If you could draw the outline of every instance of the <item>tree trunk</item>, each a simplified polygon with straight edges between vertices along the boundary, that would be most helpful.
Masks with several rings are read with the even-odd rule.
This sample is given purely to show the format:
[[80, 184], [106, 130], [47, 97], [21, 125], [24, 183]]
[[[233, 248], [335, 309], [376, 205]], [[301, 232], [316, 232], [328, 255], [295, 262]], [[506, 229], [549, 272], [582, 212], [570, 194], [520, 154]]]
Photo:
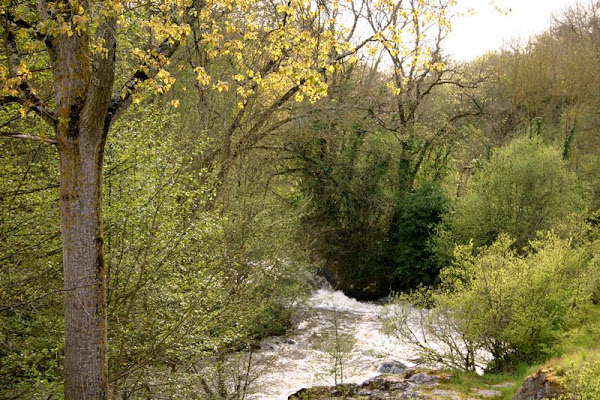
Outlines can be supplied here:
[[60, 202], [62, 237], [65, 301], [65, 395], [67, 399], [106, 399], [108, 395], [108, 376], [106, 312], [106, 277], [103, 248], [103, 234], [101, 212], [101, 187], [103, 140], [90, 140], [90, 135], [81, 132], [77, 137], [59, 141], [61, 183], [60, 190]]
[[53, 59], [58, 122], [57, 127], [57, 142], [60, 161], [60, 204], [65, 300], [65, 397], [69, 400], [87, 399], [92, 400], [108, 399], [107, 315], [106, 292], [106, 275], [103, 248], [102, 207], [102, 170], [104, 147], [111, 119], [108, 113], [114, 79], [116, 38], [114, 34], [116, 25], [114, 18], [109, 18], [99, 25], [96, 32], [98, 40], [102, 40], [108, 53], [91, 55], [88, 32], [72, 35], [62, 35], [57, 38], [57, 44]]

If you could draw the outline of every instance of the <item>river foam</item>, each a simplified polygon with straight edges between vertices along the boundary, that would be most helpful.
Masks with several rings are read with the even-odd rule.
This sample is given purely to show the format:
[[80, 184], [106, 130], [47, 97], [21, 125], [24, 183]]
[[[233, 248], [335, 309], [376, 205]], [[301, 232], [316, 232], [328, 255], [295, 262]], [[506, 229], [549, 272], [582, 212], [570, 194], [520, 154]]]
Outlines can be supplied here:
[[328, 287], [315, 292], [296, 316], [294, 327], [283, 337], [271, 337], [262, 341], [259, 349], [253, 355], [253, 363], [256, 373], [251, 388], [249, 399], [258, 400], [272, 400], [287, 399], [289, 395], [305, 387], [334, 384], [334, 361], [335, 337], [341, 338], [342, 355], [344, 375], [344, 382], [359, 383], [378, 375], [377, 369], [385, 362], [398, 361], [410, 367], [414, 365], [416, 354], [405, 344], [396, 338], [385, 334], [382, 323], [384, 308], [382, 304], [358, 301]]

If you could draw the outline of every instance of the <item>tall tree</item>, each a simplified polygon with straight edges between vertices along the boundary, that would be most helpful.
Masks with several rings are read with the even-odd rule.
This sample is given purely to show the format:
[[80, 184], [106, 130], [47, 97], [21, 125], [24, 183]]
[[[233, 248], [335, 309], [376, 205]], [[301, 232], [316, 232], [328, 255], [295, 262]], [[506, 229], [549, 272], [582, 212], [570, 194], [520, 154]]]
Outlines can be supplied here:
[[[330, 23], [324, 36], [324, 23], [332, 9], [300, 0], [265, 2], [253, 0], [228, 0], [150, 1], [143, 9], [137, 4], [108, 0], [85, 1], [63, 0], [52, 2], [51, 1], [2, 2], [0, 13], [5, 67], [0, 67], [1, 137], [39, 141], [56, 146], [60, 162], [60, 211], [65, 297], [65, 394], [67, 398], [104, 398], [108, 397], [106, 298], [106, 278], [102, 221], [102, 175], [104, 148], [111, 125], [132, 103], [140, 101], [144, 93], [162, 94], [170, 89], [176, 79], [169, 73], [169, 65], [176, 51], [190, 39], [206, 58], [213, 59], [228, 53], [242, 68], [250, 46], [255, 50], [249, 56], [265, 59], [235, 78], [241, 82], [237, 91], [237, 110], [224, 141], [225, 156], [231, 154], [230, 138], [243, 119], [253, 93], [262, 85], [262, 76], [278, 70], [278, 76], [263, 87], [271, 89], [272, 104], [254, 123], [255, 131], [261, 128], [274, 109], [300, 92], [316, 99], [327, 92], [322, 76], [328, 65], [356, 51], [336, 33], [336, 27]], [[216, 79], [201, 65], [194, 65], [198, 84], [220, 93], [229, 89], [229, 82]], [[275, 18], [265, 18], [265, 9], [274, 8]], [[314, 24], [319, 28], [307, 33]]]
[[[107, 329], [106, 324], [106, 275], [104, 258], [101, 191], [104, 147], [111, 124], [132, 103], [134, 93], [145, 83], [155, 78], [178, 47], [188, 22], [183, 11], [200, 10], [206, 4], [202, 1], [179, 5], [179, 12], [172, 14], [158, 3], [153, 14], [165, 31], [155, 43], [146, 62], [138, 67], [115, 94], [113, 88], [116, 76], [117, 20], [131, 11], [126, 3], [105, 1], [82, 2], [61, 0], [56, 2], [3, 2], [0, 14], [2, 19], [6, 68], [2, 70], [1, 105], [19, 104], [22, 116], [32, 111], [50, 126], [54, 135], [49, 137], [4, 131], [2, 136], [38, 140], [56, 145], [60, 162], [60, 210], [65, 301], [65, 397], [99, 399], [108, 397]], [[50, 70], [54, 85], [50, 88], [44, 85], [50, 77], [34, 71]]]
[[379, 48], [373, 48], [373, 53], [381, 52], [381, 57], [391, 64], [391, 72], [387, 86], [392, 93], [389, 103], [371, 109], [371, 114], [382, 129], [392, 132], [398, 140], [398, 146], [402, 150], [398, 160], [399, 190], [400, 196], [411, 190], [417, 174], [435, 142], [443, 142], [451, 124], [465, 116], [476, 115], [481, 112], [480, 105], [476, 102], [463, 101], [458, 109], [443, 109], [435, 110], [436, 106], [431, 100], [442, 87], [451, 86], [461, 89], [469, 89], [475, 87], [479, 81], [479, 77], [466, 77], [459, 67], [452, 64], [443, 51], [443, 44], [450, 30], [455, 1], [449, 0], [439, 0], [428, 2], [413, 0], [395, 1], [387, 0], [365, 7], [365, 19], [378, 40]]

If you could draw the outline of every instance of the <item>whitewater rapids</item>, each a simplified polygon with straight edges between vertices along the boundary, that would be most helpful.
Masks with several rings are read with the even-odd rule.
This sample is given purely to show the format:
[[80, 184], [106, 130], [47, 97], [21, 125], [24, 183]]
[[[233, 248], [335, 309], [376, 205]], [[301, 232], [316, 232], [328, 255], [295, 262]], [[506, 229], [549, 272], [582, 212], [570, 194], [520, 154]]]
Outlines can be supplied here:
[[254, 400], [283, 400], [300, 389], [313, 386], [334, 384], [333, 361], [329, 351], [335, 342], [335, 323], [337, 320], [337, 330], [343, 341], [350, 343], [343, 355], [344, 382], [359, 383], [381, 374], [376, 370], [385, 362], [399, 361], [408, 367], [414, 366], [417, 356], [411, 348], [396, 338], [383, 332], [382, 317], [384, 310], [383, 303], [360, 302], [346, 296], [341, 292], [326, 288], [315, 292], [304, 308], [300, 310], [294, 319], [294, 326], [284, 337], [271, 337], [262, 341], [259, 348], [253, 355], [253, 368], [255, 377], [248, 398]]

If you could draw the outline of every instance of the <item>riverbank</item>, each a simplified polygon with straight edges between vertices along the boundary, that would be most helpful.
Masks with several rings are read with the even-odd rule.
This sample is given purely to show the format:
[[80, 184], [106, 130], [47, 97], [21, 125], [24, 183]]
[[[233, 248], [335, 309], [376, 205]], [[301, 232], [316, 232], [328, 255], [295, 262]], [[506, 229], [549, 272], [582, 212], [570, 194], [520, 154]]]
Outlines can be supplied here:
[[[594, 351], [600, 337], [600, 331], [594, 323], [578, 323], [565, 333], [559, 350], [564, 356], [536, 365], [519, 365], [509, 374], [480, 374], [457, 371], [438, 371], [426, 370], [420, 363], [419, 354], [400, 338], [388, 335], [383, 327], [382, 318], [385, 307], [383, 303], [361, 302], [346, 296], [341, 292], [326, 287], [316, 291], [293, 318], [292, 328], [283, 336], [264, 339], [252, 356], [253, 367], [256, 373], [249, 395], [250, 400], [283, 400], [295, 395], [303, 395], [310, 399], [333, 398], [341, 393], [350, 398], [404, 398], [413, 392], [421, 398], [443, 399], [464, 398], [478, 399], [483, 398], [512, 399], [529, 376], [529, 391], [539, 390], [537, 386], [546, 384], [545, 379], [560, 380], [563, 376], [580, 375], [579, 368], [584, 372], [590, 370], [600, 358], [600, 352]], [[420, 383], [410, 378], [421, 373], [434, 377], [433, 381]], [[587, 318], [597, 321], [600, 310], [596, 307], [587, 312]], [[591, 361], [590, 354], [599, 355]], [[335, 384], [344, 381], [344, 386]]]
[[473, 381], [468, 387], [464, 386], [461, 381], [450, 373], [439, 371], [409, 369], [401, 374], [379, 376], [368, 380], [360, 384], [343, 384], [330, 387], [315, 387], [301, 390], [289, 397], [289, 399], [316, 400], [339, 399], [367, 399], [371, 400], [390, 399], [454, 399], [458, 400], [467, 398], [472, 399], [501, 399], [507, 397], [514, 388], [516, 382], [503, 380], [499, 382], [492, 381], [487, 384], [483, 378], [475, 385]]
[[550, 360], [539, 366], [524, 367], [512, 374], [488, 374], [482, 375], [459, 371], [445, 371], [408, 369], [402, 373], [381, 375], [367, 380], [359, 384], [347, 383], [331, 386], [319, 386], [302, 389], [291, 395], [287, 400], [335, 400], [339, 399], [356, 400], [413, 399], [450, 400], [482, 400], [486, 399], [509, 400], [574, 399], [600, 400], [600, 349], [582, 349]]

